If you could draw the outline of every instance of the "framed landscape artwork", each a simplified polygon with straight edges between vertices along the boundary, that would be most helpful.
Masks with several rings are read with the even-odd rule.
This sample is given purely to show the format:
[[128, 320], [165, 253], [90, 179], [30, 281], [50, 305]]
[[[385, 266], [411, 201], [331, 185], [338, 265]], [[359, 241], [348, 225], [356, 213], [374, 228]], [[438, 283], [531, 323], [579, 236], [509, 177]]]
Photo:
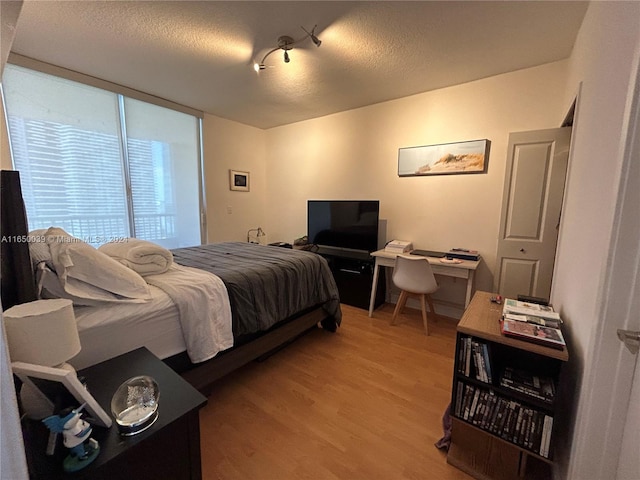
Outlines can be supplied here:
[[230, 178], [229, 177], [230, 185], [230, 190], [241, 191], [249, 192], [249, 172], [245, 172], [233, 170], [229, 170]]
[[418, 176], [475, 173], [486, 173], [487, 169], [490, 146], [490, 141], [486, 139], [426, 146], [400, 148], [398, 156], [398, 176]]

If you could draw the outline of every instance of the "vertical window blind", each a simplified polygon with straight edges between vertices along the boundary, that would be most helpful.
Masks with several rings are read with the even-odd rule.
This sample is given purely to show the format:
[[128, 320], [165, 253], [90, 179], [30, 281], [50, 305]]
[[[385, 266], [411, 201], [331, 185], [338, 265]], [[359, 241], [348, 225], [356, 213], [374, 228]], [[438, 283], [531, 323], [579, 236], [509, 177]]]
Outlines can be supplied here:
[[113, 239], [131, 236], [152, 241], [168, 248], [201, 244], [199, 145], [199, 119], [191, 115], [126, 97], [105, 90], [16, 66], [7, 64], [3, 78], [3, 89], [14, 168], [20, 171], [22, 187], [30, 230], [57, 226], [90, 243], [100, 244]]

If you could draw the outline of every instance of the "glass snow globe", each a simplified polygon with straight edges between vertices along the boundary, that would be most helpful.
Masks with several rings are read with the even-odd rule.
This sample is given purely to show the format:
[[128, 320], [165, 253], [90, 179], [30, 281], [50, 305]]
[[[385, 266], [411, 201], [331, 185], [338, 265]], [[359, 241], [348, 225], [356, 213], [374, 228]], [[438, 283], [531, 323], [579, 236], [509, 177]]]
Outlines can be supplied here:
[[143, 375], [133, 377], [127, 380], [119, 386], [112, 398], [111, 405], [111, 410], [121, 435], [128, 436], [134, 435], [142, 432], [149, 428], [158, 419], [158, 404], [160, 392], [158, 385], [152, 377]]

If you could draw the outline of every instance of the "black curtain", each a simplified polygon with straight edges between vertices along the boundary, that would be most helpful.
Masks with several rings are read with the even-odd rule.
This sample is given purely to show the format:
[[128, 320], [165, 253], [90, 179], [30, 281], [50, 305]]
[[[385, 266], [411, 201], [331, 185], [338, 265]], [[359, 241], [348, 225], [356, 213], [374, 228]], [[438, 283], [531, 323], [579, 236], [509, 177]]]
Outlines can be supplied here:
[[25, 207], [22, 195], [19, 171], [2, 170], [0, 174], [0, 229], [1, 247], [0, 254], [1, 272], [0, 276], [2, 307], [5, 310], [15, 305], [32, 301], [37, 299], [35, 280], [27, 243], [28, 227]]

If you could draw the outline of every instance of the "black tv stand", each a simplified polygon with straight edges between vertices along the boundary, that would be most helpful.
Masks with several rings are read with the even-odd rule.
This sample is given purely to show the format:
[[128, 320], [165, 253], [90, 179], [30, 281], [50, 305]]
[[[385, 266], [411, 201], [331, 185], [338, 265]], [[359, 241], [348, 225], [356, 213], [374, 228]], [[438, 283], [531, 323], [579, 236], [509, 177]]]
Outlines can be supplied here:
[[[326, 259], [333, 274], [340, 296], [341, 303], [368, 310], [372, 285], [375, 262], [368, 251], [355, 250], [332, 247], [319, 246], [316, 252]], [[386, 287], [384, 269], [380, 270], [374, 305], [377, 309], [385, 301]]]

